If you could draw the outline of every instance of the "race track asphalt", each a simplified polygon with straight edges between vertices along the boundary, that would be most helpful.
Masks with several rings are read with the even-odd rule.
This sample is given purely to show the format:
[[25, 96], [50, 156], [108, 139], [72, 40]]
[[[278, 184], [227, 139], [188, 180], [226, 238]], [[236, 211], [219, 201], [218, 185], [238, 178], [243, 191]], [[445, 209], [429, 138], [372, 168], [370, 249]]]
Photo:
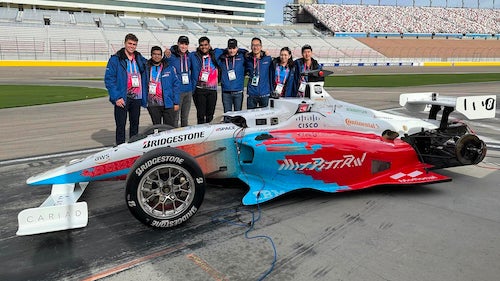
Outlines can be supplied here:
[[[247, 188], [232, 182], [212, 183], [207, 189], [203, 205], [198, 213], [182, 227], [163, 231], [155, 231], [140, 224], [128, 212], [123, 193], [123, 182], [97, 182], [91, 184], [81, 199], [89, 204], [89, 224], [86, 228], [30, 236], [16, 237], [17, 213], [23, 209], [39, 206], [50, 192], [49, 186], [29, 187], [24, 182], [27, 177], [64, 164], [75, 156], [53, 154], [112, 145], [114, 137], [112, 107], [105, 98], [75, 102], [0, 110], [1, 149], [0, 160], [0, 280], [143, 280], [156, 281], [258, 280], [268, 271], [267, 280], [336, 280], [373, 281], [394, 280], [403, 281], [426, 280], [460, 281], [471, 280], [489, 281], [498, 279], [500, 269], [497, 265], [500, 258], [500, 188], [500, 132], [497, 103], [497, 118], [467, 122], [493, 147], [480, 165], [445, 169], [438, 172], [451, 177], [454, 181], [433, 185], [380, 187], [354, 192], [330, 194], [302, 191], [284, 196], [259, 207], [244, 207], [239, 203]], [[399, 94], [403, 92], [436, 92], [449, 95], [499, 94], [500, 82], [393, 88], [327, 88], [335, 98], [377, 109], [397, 111]], [[51, 73], [48, 77], [34, 70], [32, 83], [87, 85], [102, 87], [102, 81], [61, 80], [53, 78], [75, 76], [79, 70], [70, 69], [62, 73]], [[151, 124], [147, 112], [143, 110], [141, 128]], [[254, 229], [246, 235], [247, 225], [258, 216]], [[2, 75], [0, 83], [8, 84], [16, 80]], [[93, 77], [95, 71], [77, 74]], [[224, 220], [231, 220], [244, 226], [231, 225]], [[221, 116], [220, 103], [215, 116]], [[190, 116], [194, 125], [194, 108]]]

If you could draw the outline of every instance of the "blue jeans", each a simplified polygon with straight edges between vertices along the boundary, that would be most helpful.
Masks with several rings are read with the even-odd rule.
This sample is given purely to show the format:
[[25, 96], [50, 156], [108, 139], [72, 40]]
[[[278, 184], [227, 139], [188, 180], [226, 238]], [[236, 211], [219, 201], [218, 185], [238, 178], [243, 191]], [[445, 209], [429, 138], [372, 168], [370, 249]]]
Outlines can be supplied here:
[[[243, 90], [239, 91], [223, 91], [222, 94], [223, 111], [225, 113], [229, 111], [239, 111], [242, 109], [243, 97]], [[230, 123], [230, 118], [228, 117], [224, 117], [224, 122], [226, 123]]]
[[262, 96], [248, 96], [247, 99], [247, 108], [250, 109], [261, 107], [267, 107], [269, 102], [269, 95], [264, 95]]
[[230, 111], [239, 111], [242, 109], [243, 97], [243, 92], [242, 90], [240, 91], [223, 91], [222, 94], [223, 109], [224, 113]]

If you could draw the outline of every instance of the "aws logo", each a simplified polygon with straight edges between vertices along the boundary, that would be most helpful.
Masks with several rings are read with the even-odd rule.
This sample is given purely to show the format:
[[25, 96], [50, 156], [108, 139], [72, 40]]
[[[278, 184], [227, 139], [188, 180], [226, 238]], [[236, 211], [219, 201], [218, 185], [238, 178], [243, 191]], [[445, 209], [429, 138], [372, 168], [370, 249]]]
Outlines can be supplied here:
[[98, 163], [99, 164], [105, 163], [109, 161], [110, 157], [110, 154], [108, 153], [104, 153], [106, 154], [98, 154], [95, 156], [94, 157], [94, 162]]

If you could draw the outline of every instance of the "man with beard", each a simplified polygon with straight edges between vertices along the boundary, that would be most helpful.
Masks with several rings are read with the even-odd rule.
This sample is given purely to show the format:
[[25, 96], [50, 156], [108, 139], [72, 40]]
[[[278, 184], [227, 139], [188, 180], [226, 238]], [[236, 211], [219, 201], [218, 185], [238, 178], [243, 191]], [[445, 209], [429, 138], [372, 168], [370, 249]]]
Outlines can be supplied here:
[[196, 52], [190, 53], [192, 72], [191, 78], [193, 81], [194, 87], [193, 98], [197, 111], [197, 124], [209, 123], [213, 120], [217, 99], [217, 90], [219, 79], [219, 66], [216, 58], [220, 55], [220, 49], [216, 50], [219, 54], [216, 54], [210, 45], [210, 39], [204, 36], [198, 39], [199, 46]]

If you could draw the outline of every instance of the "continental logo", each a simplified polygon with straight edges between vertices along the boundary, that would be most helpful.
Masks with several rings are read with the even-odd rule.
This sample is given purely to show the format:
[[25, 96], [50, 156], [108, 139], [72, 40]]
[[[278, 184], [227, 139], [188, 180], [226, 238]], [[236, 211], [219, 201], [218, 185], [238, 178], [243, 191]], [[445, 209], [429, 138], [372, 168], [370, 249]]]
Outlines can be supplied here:
[[346, 118], [345, 120], [345, 124], [348, 126], [364, 127], [368, 128], [377, 129], [379, 128], [379, 125], [375, 123], [365, 122], [357, 120]]
[[145, 140], [143, 143], [143, 148], [151, 148], [160, 146], [164, 146], [170, 144], [198, 139], [205, 138], [204, 131], [200, 131], [202, 132], [197, 132], [180, 135], [167, 137], [165, 138], [158, 139], [152, 140]]

